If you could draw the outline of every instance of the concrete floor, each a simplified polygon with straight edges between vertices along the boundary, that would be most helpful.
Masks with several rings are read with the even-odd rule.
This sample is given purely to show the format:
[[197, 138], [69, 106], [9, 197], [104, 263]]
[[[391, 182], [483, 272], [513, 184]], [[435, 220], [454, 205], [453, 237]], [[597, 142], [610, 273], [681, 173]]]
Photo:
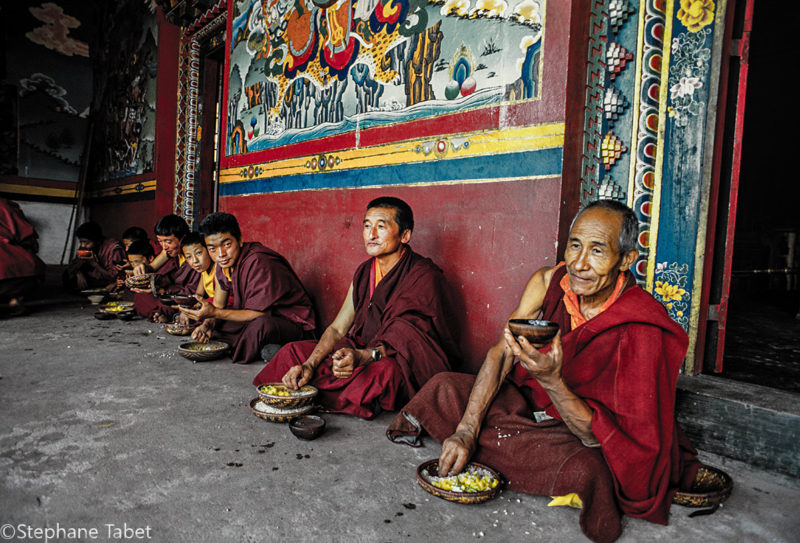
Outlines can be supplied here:
[[[415, 466], [439, 454], [439, 445], [429, 440], [421, 450], [390, 443], [384, 435], [391, 413], [370, 422], [344, 416], [325, 415], [329, 431], [316, 441], [302, 442], [290, 434], [287, 426], [264, 421], [251, 414], [246, 405], [256, 395], [250, 381], [261, 365], [235, 366], [228, 360], [194, 364], [176, 354], [181, 339], [165, 334], [160, 326], [141, 321], [96, 321], [91, 306], [72, 304], [35, 308], [33, 314], [0, 322], [0, 537], [23, 541], [18, 528], [96, 529], [98, 534], [80, 540], [182, 542], [322, 541], [508, 541], [512, 539], [567, 542], [584, 540], [578, 525], [578, 511], [567, 508], [547, 508], [548, 499], [505, 491], [488, 503], [471, 506], [452, 504], [427, 495], [415, 482]], [[736, 482], [732, 496], [716, 514], [688, 519], [689, 509], [673, 506], [669, 527], [626, 518], [622, 542], [657, 541], [798, 541], [800, 486], [795, 480], [782, 480], [720, 457], [703, 457], [729, 472]], [[58, 541], [74, 541], [68, 533]], [[45, 541], [34, 534], [27, 541]]]

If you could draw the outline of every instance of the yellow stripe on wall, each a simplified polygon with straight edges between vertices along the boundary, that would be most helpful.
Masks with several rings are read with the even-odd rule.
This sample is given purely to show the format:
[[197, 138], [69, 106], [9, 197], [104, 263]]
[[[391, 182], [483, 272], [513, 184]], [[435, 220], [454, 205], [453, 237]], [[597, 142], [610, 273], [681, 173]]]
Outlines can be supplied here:
[[[230, 167], [220, 172], [220, 183], [296, 175], [425, 162], [433, 160], [447, 160], [564, 147], [564, 122], [516, 128], [423, 138], [370, 147], [328, 152], [244, 166]], [[320, 157], [325, 161], [326, 167], [320, 167]]]

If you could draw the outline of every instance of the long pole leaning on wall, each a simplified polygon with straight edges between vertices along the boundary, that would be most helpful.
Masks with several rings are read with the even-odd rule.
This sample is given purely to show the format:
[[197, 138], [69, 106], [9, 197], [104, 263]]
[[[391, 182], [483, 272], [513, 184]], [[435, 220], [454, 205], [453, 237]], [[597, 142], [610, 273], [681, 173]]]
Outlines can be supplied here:
[[87, 132], [87, 137], [82, 155], [80, 173], [74, 201], [66, 231], [66, 237], [60, 261], [61, 265], [65, 263], [65, 256], [73, 253], [74, 245], [74, 237], [73, 233], [76, 228], [77, 219], [82, 210], [86, 184], [89, 168], [89, 164], [95, 123], [94, 122], [94, 115], [90, 113], [89, 126]]

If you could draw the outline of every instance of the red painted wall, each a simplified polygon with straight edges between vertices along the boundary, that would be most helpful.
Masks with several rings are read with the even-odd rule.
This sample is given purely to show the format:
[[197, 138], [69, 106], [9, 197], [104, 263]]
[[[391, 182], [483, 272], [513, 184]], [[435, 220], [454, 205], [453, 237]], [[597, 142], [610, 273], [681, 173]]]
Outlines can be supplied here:
[[528, 278], [537, 268], [555, 263], [559, 205], [560, 178], [556, 177], [525, 181], [381, 188], [324, 190], [221, 198], [220, 210], [235, 214], [240, 220], [244, 240], [260, 241], [281, 253], [289, 260], [316, 302], [323, 326], [329, 324], [340, 307], [357, 265], [366, 259], [360, 230], [366, 205], [373, 198], [383, 195], [397, 196], [408, 202], [415, 213], [415, 228], [411, 242], [414, 250], [433, 259], [444, 271], [452, 288], [461, 319], [452, 326], [460, 328], [467, 369], [476, 370], [489, 346], [498, 340], [505, 320], [514, 308]]
[[124, 231], [130, 226], [139, 226], [147, 231], [151, 239], [154, 239], [153, 227], [160, 217], [156, 209], [155, 200], [144, 200], [146, 201], [122, 202], [92, 205], [91, 210], [91, 219], [101, 225], [105, 235], [119, 239]]

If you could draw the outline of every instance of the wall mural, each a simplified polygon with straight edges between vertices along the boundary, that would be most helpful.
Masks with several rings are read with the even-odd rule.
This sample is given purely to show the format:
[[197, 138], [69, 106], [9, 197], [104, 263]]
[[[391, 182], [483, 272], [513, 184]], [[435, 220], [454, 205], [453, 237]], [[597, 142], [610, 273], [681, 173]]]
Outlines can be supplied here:
[[152, 171], [154, 159], [157, 53], [158, 30], [154, 12], [149, 11], [142, 2], [130, 1], [116, 3], [106, 16], [104, 48], [98, 52], [95, 64], [97, 73], [104, 83], [95, 88], [96, 102], [101, 103], [96, 113], [97, 117], [93, 164], [95, 168], [93, 179], [99, 183]]
[[540, 96], [541, 50], [545, 2], [526, 0], [243, 0], [233, 3], [228, 97], [227, 154], [232, 155], [267, 149], [353, 131], [472, 109], [504, 102], [536, 99]]
[[86, 3], [66, 0], [58, 2], [15, 2], [2, 5], [2, 17], [14, 23], [6, 25], [3, 90], [0, 94], [0, 116], [2, 127], [0, 131], [0, 174], [77, 182], [81, 155], [86, 137], [92, 85], [92, 76], [87, 39], [91, 31], [84, 22], [91, 20]]

